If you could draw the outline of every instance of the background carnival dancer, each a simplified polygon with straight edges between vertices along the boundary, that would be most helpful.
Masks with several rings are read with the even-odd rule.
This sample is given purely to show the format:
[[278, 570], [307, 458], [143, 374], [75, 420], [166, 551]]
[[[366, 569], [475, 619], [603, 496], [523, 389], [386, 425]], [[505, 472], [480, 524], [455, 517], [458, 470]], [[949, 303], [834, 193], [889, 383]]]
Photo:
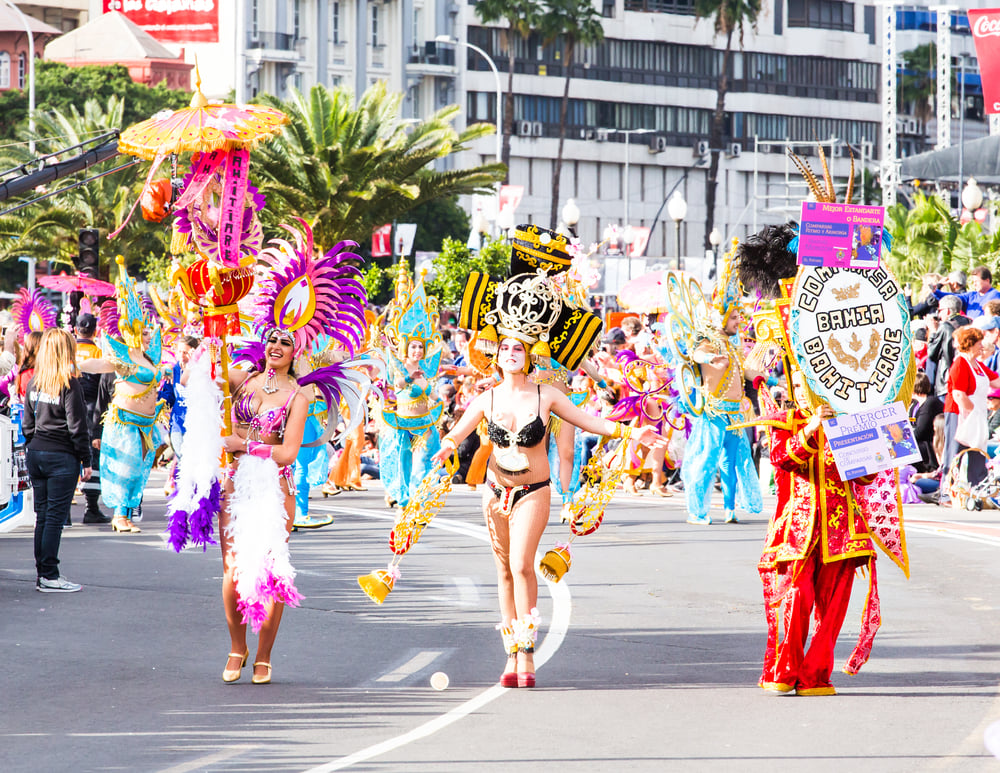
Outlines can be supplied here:
[[[669, 287], [680, 287], [670, 300], [671, 312], [668, 335], [674, 336], [673, 349], [679, 362], [688, 364], [696, 382], [690, 388], [697, 392], [697, 399], [690, 402], [695, 414], [690, 435], [685, 446], [681, 473], [689, 515], [687, 522], [695, 524], [711, 524], [710, 503], [717, 473], [721, 481], [725, 523], [737, 523], [736, 508], [755, 514], [763, 510], [759, 480], [746, 433], [729, 427], [742, 422], [752, 410], [744, 393], [744, 379], [761, 377], [759, 373], [745, 370], [740, 350], [733, 341], [740, 331], [742, 319], [739, 306], [741, 297], [739, 280], [731, 266], [732, 252], [724, 259], [711, 310], [703, 303], [700, 286], [692, 279], [687, 286], [673, 282]], [[687, 390], [689, 386], [683, 383], [678, 389]]]
[[116, 283], [117, 301], [105, 303], [101, 310], [101, 325], [103, 332], [104, 357], [87, 359], [79, 367], [85, 373], [113, 373], [117, 375], [113, 399], [105, 417], [101, 439], [101, 493], [105, 504], [115, 510], [111, 528], [118, 533], [137, 533], [141, 531], [133, 521], [133, 513], [141, 504], [143, 492], [161, 442], [160, 431], [156, 423], [162, 405], [158, 401], [158, 390], [161, 379], [162, 343], [159, 328], [153, 324], [135, 286], [135, 281], [127, 274], [123, 256], [118, 256], [119, 277]]
[[443, 344], [438, 329], [438, 313], [435, 299], [427, 298], [421, 277], [414, 285], [405, 266], [401, 264], [395, 287], [395, 297], [385, 313], [383, 325], [383, 345], [389, 383], [395, 394], [395, 405], [387, 404], [383, 410], [379, 440], [380, 472], [386, 491], [386, 505], [405, 507], [419, 484], [431, 472], [433, 455], [439, 450], [440, 435], [437, 429], [444, 407], [436, 388]]
[[[496, 564], [501, 621], [498, 626], [508, 658], [500, 683], [506, 687], [533, 687], [535, 683], [533, 653], [540, 621], [537, 609], [537, 580], [534, 567], [535, 553], [549, 517], [551, 491], [545, 443], [550, 416], [557, 416], [566, 424], [597, 434], [621, 436], [622, 425], [582, 412], [559, 389], [529, 381], [534, 358], [549, 358], [571, 371], [579, 367], [600, 336], [600, 320], [586, 309], [571, 306], [554, 285], [550, 275], [566, 269], [569, 263], [563, 236], [534, 226], [518, 226], [513, 247], [510, 278], [499, 284], [476, 272], [471, 275], [463, 297], [459, 326], [479, 332], [477, 347], [493, 356], [500, 383], [474, 399], [451, 431], [445, 437], [434, 461], [443, 463], [484, 418], [488, 421], [489, 436], [494, 448], [489, 463], [483, 508]], [[653, 447], [662, 441], [652, 428], [645, 428], [636, 439]]]
[[78, 478], [87, 481], [90, 476], [90, 439], [86, 406], [75, 360], [75, 342], [71, 335], [57, 328], [52, 328], [43, 333], [34, 374], [27, 388], [22, 432], [27, 440], [27, 463], [33, 489], [36, 515], [34, 550], [37, 574], [36, 589], [42, 592], [76, 592], [82, 587], [62, 577], [59, 568], [59, 551], [63, 526], [69, 517], [71, 501]]
[[[100, 477], [99, 473], [100, 457], [101, 416], [97, 410], [97, 406], [101, 376], [97, 374], [81, 372], [79, 377], [87, 408], [92, 451], [91, 462], [92, 473], [89, 480], [82, 482], [80, 487], [86, 499], [86, 508], [82, 523], [89, 524], [110, 523], [111, 518], [102, 512], [99, 505], [100, 497]], [[76, 337], [76, 359], [78, 367], [87, 360], [102, 357], [101, 350], [94, 340], [97, 330], [97, 318], [91, 313], [82, 313], [77, 317], [75, 325]]]
[[[239, 350], [233, 362], [249, 364], [250, 370], [229, 369], [229, 384], [233, 392], [234, 433], [224, 438], [225, 450], [236, 457], [225, 479], [223, 504], [219, 519], [224, 566], [223, 599], [231, 647], [222, 679], [226, 682], [237, 681], [248, 658], [247, 623], [260, 634], [251, 678], [255, 685], [271, 681], [271, 654], [285, 604], [297, 606], [301, 596], [295, 588], [287, 541], [295, 516], [294, 462], [300, 451], [309, 408], [309, 390], [314, 387], [330, 410], [328, 429], [335, 428], [339, 418], [335, 409], [342, 395], [360, 419], [364, 416], [364, 397], [371, 384], [367, 377], [343, 363], [320, 367], [296, 380], [292, 365], [323, 333], [332, 337], [350, 354], [363, 338], [365, 293], [359, 279], [361, 258], [348, 250], [355, 244], [344, 241], [320, 257], [315, 256], [311, 228], [299, 218], [297, 227], [285, 225], [296, 243], [276, 239], [259, 255], [270, 267], [254, 298], [255, 326], [264, 340]], [[329, 437], [325, 435], [315, 441], [322, 446]]]

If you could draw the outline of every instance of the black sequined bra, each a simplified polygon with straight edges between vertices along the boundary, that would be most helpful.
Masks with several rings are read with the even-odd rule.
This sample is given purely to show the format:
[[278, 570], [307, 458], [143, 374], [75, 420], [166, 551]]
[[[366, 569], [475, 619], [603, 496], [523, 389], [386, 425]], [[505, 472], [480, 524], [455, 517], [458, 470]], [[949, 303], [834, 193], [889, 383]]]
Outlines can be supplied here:
[[[544, 439], [546, 431], [546, 424], [542, 421], [540, 416], [536, 415], [536, 417], [526, 424], [516, 433], [496, 423], [490, 418], [487, 426], [489, 439], [497, 448], [509, 448], [513, 444], [520, 447], [530, 448], [538, 445]], [[536, 414], [540, 411], [540, 386], [538, 386], [538, 405], [536, 409]], [[491, 405], [490, 412], [491, 418], [493, 407], [492, 402], [493, 398], [491, 391]]]

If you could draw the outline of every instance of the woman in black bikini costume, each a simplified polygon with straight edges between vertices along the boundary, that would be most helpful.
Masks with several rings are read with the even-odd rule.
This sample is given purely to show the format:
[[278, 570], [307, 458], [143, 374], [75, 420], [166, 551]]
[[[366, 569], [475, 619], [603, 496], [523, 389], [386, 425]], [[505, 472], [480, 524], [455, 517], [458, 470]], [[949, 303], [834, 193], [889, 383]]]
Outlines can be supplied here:
[[[500, 628], [508, 658], [500, 683], [506, 687], [533, 687], [535, 683], [533, 652], [539, 623], [534, 558], [550, 513], [551, 495], [548, 458], [545, 442], [549, 417], [553, 414], [570, 424], [599, 435], [621, 436], [620, 424], [588, 414], [576, 407], [562, 392], [552, 386], [533, 384], [528, 378], [531, 366], [526, 345], [513, 337], [500, 340], [495, 367], [502, 382], [474, 399], [456, 426], [442, 440], [442, 449], [432, 458], [441, 464], [485, 417], [494, 451], [489, 461], [483, 506], [497, 568], [499, 601], [502, 620]], [[666, 443], [649, 425], [632, 439], [650, 447]]]

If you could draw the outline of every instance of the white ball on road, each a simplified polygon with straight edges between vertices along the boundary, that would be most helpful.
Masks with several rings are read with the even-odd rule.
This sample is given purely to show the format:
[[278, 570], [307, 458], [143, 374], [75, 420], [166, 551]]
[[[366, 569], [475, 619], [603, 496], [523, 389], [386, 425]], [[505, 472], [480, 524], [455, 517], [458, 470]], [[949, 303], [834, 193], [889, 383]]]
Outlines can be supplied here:
[[445, 690], [449, 684], [449, 678], [447, 674], [439, 671], [434, 673], [430, 678], [430, 684], [433, 689], [440, 691]]

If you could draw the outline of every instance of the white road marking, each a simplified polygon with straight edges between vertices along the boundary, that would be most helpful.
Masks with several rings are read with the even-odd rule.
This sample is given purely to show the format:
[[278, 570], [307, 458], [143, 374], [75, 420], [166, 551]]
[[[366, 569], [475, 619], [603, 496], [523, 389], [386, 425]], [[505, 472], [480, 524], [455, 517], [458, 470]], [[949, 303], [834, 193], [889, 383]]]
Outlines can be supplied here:
[[[939, 526], [930, 527], [917, 525], [912, 522], [905, 523], [905, 529], [908, 531], [925, 533], [940, 536], [944, 536], [960, 540], [991, 545], [1000, 545], [1000, 537], [985, 535], [968, 534], [955, 531], [945, 527]], [[957, 523], [953, 526], [960, 527], [965, 524], [959, 524]]]
[[260, 745], [240, 745], [226, 748], [215, 753], [162, 770], [158, 773], [188, 773], [192, 771], [205, 769], [208, 766], [234, 758], [258, 748]]
[[[496, 684], [440, 716], [404, 733], [320, 766], [309, 769], [306, 773], [327, 773], [346, 769], [427, 737], [469, 715], [511, 691]], [[570, 591], [565, 579], [558, 583], [553, 583], [539, 575], [547, 587], [553, 602], [552, 619], [541, 645], [536, 649], [535, 658], [536, 670], [546, 663], [556, 652], [562, 644], [570, 623], [572, 605]], [[428, 525], [445, 530], [465, 534], [489, 543], [489, 535], [485, 526], [476, 526], [462, 522], [449, 521], [438, 516]], [[354, 515], [360, 515], [393, 521], [393, 515], [364, 510], [328, 507], [324, 509]], [[540, 557], [536, 555], [536, 567]]]
[[427, 667], [444, 653], [441, 651], [422, 651], [397, 668], [377, 678], [375, 682], [399, 682]]

